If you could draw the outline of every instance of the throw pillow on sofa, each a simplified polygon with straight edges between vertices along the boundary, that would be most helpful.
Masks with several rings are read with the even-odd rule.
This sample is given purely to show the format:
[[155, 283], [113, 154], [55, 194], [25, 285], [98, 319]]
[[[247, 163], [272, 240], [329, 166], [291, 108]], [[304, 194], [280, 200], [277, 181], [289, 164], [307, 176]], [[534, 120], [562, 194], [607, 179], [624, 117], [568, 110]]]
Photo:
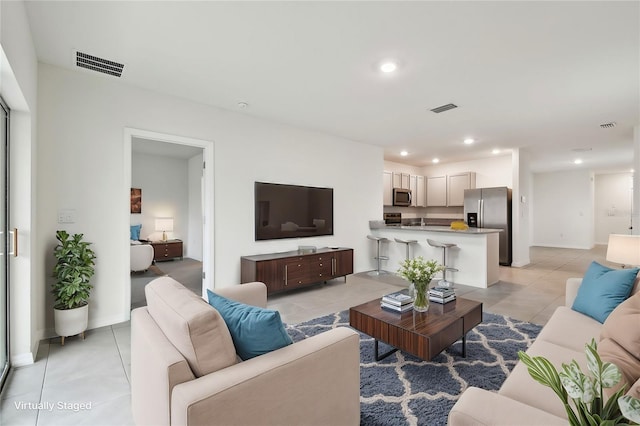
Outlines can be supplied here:
[[622, 374], [622, 381], [616, 388], [608, 389], [611, 394], [622, 385], [626, 385], [628, 389], [640, 380], [640, 293], [636, 293], [616, 308], [609, 316], [602, 327], [600, 335], [601, 340], [598, 346], [598, 352], [603, 361], [610, 362], [618, 366]]
[[287, 333], [281, 320], [279, 312], [245, 304], [231, 300], [207, 290], [209, 303], [218, 311], [224, 320], [231, 334], [237, 353], [243, 361], [292, 344], [292, 340]]
[[584, 276], [573, 304], [572, 309], [591, 317], [603, 324], [611, 312], [621, 303], [626, 300], [630, 293], [639, 270], [638, 268], [620, 269], [613, 269], [602, 265], [594, 261], [590, 265]]
[[232, 338], [222, 316], [199, 296], [170, 277], [160, 277], [145, 286], [145, 294], [147, 302], [147, 310], [158, 326], [175, 348], [184, 356], [196, 377], [200, 377], [235, 364], [237, 360]]

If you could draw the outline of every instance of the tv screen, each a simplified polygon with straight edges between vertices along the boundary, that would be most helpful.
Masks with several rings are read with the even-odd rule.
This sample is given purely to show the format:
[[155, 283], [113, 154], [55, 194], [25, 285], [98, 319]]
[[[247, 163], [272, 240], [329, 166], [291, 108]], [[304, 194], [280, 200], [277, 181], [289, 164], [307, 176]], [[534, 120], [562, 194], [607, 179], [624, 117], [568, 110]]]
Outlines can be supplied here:
[[333, 235], [333, 189], [282, 184], [255, 182], [255, 241], [274, 239], [308, 237], [327, 235]]

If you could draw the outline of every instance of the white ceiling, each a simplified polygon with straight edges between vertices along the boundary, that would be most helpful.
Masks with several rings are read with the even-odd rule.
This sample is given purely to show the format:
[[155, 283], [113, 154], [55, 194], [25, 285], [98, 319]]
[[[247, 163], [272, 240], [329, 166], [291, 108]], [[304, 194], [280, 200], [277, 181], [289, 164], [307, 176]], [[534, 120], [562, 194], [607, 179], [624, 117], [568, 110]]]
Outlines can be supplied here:
[[[112, 79], [116, 78], [74, 67], [73, 49], [125, 64], [122, 82], [212, 105], [383, 147], [388, 160], [426, 166], [434, 156], [446, 162], [490, 156], [491, 149], [523, 148], [530, 153], [534, 172], [581, 167], [596, 170], [629, 170], [633, 154], [633, 127], [640, 124], [640, 9], [638, 1], [438, 2], [363, 1], [345, 2], [164, 2], [27, 1], [27, 9], [38, 58], [43, 62]], [[400, 69], [393, 75], [383, 75], [376, 66], [387, 57], [398, 61]], [[453, 102], [460, 107], [437, 115], [430, 108]], [[616, 121], [616, 128], [603, 130], [599, 124]], [[466, 136], [478, 141], [469, 147], [461, 143]], [[403, 159], [397, 154], [404, 148], [411, 154]], [[572, 163], [578, 156], [585, 161], [580, 167]], [[237, 108], [240, 101], [250, 104], [246, 109]], [[592, 148], [584, 153], [571, 150]]]

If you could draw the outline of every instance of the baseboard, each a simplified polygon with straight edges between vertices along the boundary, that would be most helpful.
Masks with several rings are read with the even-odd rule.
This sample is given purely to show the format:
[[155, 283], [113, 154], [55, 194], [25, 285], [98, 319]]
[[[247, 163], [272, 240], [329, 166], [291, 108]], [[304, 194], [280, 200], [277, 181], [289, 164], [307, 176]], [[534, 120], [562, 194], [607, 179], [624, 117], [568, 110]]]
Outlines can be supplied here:
[[33, 353], [22, 353], [24, 354], [19, 354], [12, 356], [11, 357], [11, 363], [13, 367], [18, 367], [30, 365], [34, 363], [34, 357]]
[[530, 264], [530, 259], [525, 260], [527, 261], [523, 261], [515, 262], [515, 261], [511, 263], [511, 267], [518, 267], [518, 268], [526, 266]]
[[566, 245], [551, 243], [534, 243], [530, 246], [533, 247], [554, 248], [570, 249], [574, 249], [587, 250], [593, 249], [594, 246], [582, 246], [570, 245]]
[[88, 325], [88, 329], [93, 329], [102, 327], [109, 326], [128, 321], [130, 320], [130, 312], [126, 312], [121, 315], [115, 315], [108, 317], [101, 318], [90, 320]]

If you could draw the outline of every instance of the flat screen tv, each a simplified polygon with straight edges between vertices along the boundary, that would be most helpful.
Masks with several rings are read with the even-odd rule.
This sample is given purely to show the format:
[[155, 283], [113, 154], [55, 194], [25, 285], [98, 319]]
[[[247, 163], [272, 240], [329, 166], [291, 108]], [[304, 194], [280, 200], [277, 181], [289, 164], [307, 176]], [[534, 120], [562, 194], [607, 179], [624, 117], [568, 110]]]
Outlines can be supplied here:
[[333, 189], [295, 185], [255, 182], [255, 241], [288, 238], [312, 237], [327, 235], [333, 235]]

